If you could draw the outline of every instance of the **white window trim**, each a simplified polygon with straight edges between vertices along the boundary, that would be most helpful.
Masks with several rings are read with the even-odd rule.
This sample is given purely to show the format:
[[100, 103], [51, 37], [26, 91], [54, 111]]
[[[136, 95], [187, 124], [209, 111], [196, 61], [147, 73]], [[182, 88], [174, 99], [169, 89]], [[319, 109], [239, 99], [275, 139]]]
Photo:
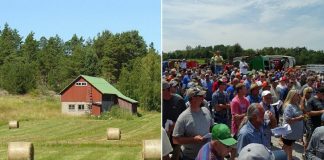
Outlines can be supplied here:
[[75, 85], [78, 86], [87, 86], [87, 82], [76, 82]]
[[[75, 105], [76, 104], [69, 104], [68, 106], [68, 110], [71, 111], [75, 111]], [[70, 105], [71, 107], [73, 105], [73, 107], [74, 109], [70, 109]]]
[[[83, 104], [79, 104], [78, 107], [78, 112], [79, 111], [84, 111], [85, 109], [85, 105]], [[81, 110], [79, 107], [81, 106], [83, 106], [83, 110], [82, 107], [81, 108]]]

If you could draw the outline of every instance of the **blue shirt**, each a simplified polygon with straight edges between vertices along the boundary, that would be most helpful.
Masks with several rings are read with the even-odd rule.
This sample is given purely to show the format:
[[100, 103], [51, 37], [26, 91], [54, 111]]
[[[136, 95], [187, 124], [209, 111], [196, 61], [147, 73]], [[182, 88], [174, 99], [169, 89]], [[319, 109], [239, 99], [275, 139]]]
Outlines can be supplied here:
[[251, 90], [250, 89], [252, 82], [246, 79], [244, 82], [245, 86], [247, 90]]
[[205, 81], [207, 80], [203, 81], [202, 80], [202, 85], [203, 87], [209, 89], [207, 91], [206, 98], [209, 102], [210, 101], [212, 97], [212, 92], [213, 94], [212, 89], [213, 82], [214, 81], [210, 80], [207, 82]]
[[234, 97], [234, 94], [235, 90], [233, 86], [234, 85], [230, 85], [226, 90], [229, 95], [229, 99], [231, 102]]
[[183, 79], [182, 78], [182, 82], [185, 87], [186, 88], [187, 88], [187, 84], [191, 81], [191, 79], [189, 75], [185, 75]]
[[237, 152], [239, 154], [242, 148], [251, 143], [256, 143], [265, 145], [267, 143], [265, 139], [266, 139], [263, 130], [263, 126], [258, 130], [249, 122], [251, 121], [247, 121], [247, 122], [240, 130], [238, 134]]
[[261, 96], [259, 94], [257, 97], [253, 97], [250, 95], [248, 95], [247, 98], [249, 100], [250, 104], [255, 103], [260, 103], [262, 100]]

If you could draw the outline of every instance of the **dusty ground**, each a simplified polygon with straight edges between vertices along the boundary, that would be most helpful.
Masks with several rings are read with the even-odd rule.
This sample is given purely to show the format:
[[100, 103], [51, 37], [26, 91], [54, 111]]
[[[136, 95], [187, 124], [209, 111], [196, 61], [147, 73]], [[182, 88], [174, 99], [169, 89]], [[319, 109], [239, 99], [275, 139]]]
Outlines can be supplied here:
[[[303, 160], [302, 155], [304, 152], [304, 148], [302, 144], [302, 142], [296, 142], [293, 146], [293, 156], [294, 160]], [[280, 144], [280, 138], [278, 138], [272, 137], [272, 140], [271, 140], [274, 146], [272, 146], [274, 147], [270, 149], [272, 150], [277, 150], [282, 148], [282, 146]]]

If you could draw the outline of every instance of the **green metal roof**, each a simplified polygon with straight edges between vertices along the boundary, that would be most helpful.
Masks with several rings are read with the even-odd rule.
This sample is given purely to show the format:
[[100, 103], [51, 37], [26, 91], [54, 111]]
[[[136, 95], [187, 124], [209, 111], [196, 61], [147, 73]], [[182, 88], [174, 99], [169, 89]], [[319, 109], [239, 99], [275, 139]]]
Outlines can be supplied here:
[[114, 94], [118, 96], [118, 97], [123, 99], [132, 103], [138, 103], [137, 101], [130, 98], [124, 95], [109, 83], [104, 79], [102, 78], [94, 77], [83, 75], [80, 76], [84, 78], [84, 79], [90, 83], [102, 93], [105, 94]]

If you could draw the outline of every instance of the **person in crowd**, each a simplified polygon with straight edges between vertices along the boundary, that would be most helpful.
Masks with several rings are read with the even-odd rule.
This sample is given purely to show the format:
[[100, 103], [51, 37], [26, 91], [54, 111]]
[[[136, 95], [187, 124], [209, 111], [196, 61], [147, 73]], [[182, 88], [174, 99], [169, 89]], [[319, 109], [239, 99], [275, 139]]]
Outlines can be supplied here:
[[176, 94], [180, 96], [180, 92], [179, 83], [177, 80], [177, 78], [172, 79], [169, 83], [170, 87], [170, 91], [172, 94]]
[[236, 93], [235, 92], [235, 86], [239, 83], [239, 79], [238, 78], [234, 78], [227, 88], [226, 90], [229, 95], [230, 102], [231, 101], [232, 101]]
[[270, 80], [270, 87], [271, 85], [270, 90], [272, 96], [273, 102], [277, 102], [279, 100], [279, 96], [277, 90], [276, 92], [276, 88], [278, 84], [278, 80], [274, 77], [273, 76]]
[[292, 160], [292, 146], [296, 140], [298, 140], [302, 138], [303, 137], [304, 125], [303, 121], [304, 117], [304, 115], [300, 107], [299, 106], [300, 98], [299, 91], [295, 90], [290, 90], [288, 93], [287, 97], [283, 105], [284, 109], [283, 118], [283, 123], [285, 124], [289, 124], [291, 127], [292, 132], [288, 134], [282, 136], [283, 147], [282, 148], [287, 154], [288, 156], [288, 160]]
[[295, 72], [292, 72], [289, 77], [290, 81], [290, 82], [292, 85], [291, 89], [296, 90], [301, 90], [301, 86], [300, 82], [297, 81], [296, 76], [294, 73]]
[[185, 75], [184, 76], [182, 80], [183, 88], [186, 89], [188, 88], [188, 84], [192, 79], [191, 74], [191, 70], [189, 70], [191, 69], [187, 70]]
[[218, 78], [217, 80], [218, 76], [216, 75], [214, 75], [213, 78], [212, 93], [215, 93], [213, 92], [217, 91], [218, 87]]
[[[162, 85], [163, 89], [162, 93], [163, 91], [162, 119], [162, 124], [163, 128], [168, 128], [167, 132], [170, 138], [171, 141], [172, 139], [172, 137], [171, 136], [173, 132], [173, 129], [175, 125], [175, 123], [179, 116], [186, 108], [185, 103], [182, 97], [176, 94], [172, 94], [171, 92], [170, 83], [165, 80], [163, 80]], [[180, 146], [172, 143], [173, 148], [173, 157], [171, 158], [175, 159], [179, 158], [180, 154]], [[170, 126], [165, 126], [168, 120], [173, 122], [171, 124], [167, 124]]]
[[317, 127], [321, 126], [321, 116], [324, 112], [324, 87], [319, 87], [321, 88], [316, 89], [316, 95], [312, 97], [311, 98], [312, 90], [310, 87], [308, 87], [304, 89], [305, 93], [302, 94], [305, 95], [304, 102], [305, 102], [307, 98], [309, 98], [304, 109], [309, 117], [307, 120], [306, 124], [307, 128], [307, 132], [306, 141], [310, 141], [309, 140], [312, 135], [312, 134]]
[[245, 87], [246, 87], [249, 92], [250, 90], [250, 88], [252, 84], [252, 74], [253, 76], [252, 72], [248, 72], [247, 76], [246, 74], [246, 79], [244, 81]]
[[302, 93], [303, 95], [303, 90], [308, 87], [314, 88], [313, 87], [314, 82], [315, 84], [315, 78], [312, 76], [311, 76], [307, 78], [307, 83], [301, 87], [300, 92], [302, 97], [303, 96]]
[[229, 125], [229, 121], [227, 112], [229, 112], [230, 106], [229, 96], [227, 92], [225, 91], [226, 85], [227, 84], [223, 82], [221, 78], [218, 82], [219, 88], [216, 92], [213, 93], [212, 98], [211, 104], [214, 109], [214, 121], [217, 123], [221, 123]]
[[168, 136], [164, 128], [162, 128], [162, 152], [163, 160], [171, 160], [170, 156], [169, 155], [173, 150], [173, 149]]
[[173, 67], [170, 71], [170, 73], [167, 77], [166, 80], [169, 81], [170, 81], [176, 77], [177, 73], [176, 69], [174, 68]]
[[[307, 106], [307, 102], [311, 97], [312, 92], [313, 94], [313, 89], [310, 87], [306, 87], [308, 88], [305, 88], [302, 95], [303, 95], [300, 102], [300, 107], [304, 114], [306, 114], [306, 118], [304, 120], [304, 125], [305, 127], [303, 140], [304, 152], [306, 152], [306, 150], [310, 137], [308, 134], [310, 134], [308, 133], [312, 131], [311, 130], [310, 126], [307, 123], [307, 121], [309, 118], [305, 109]], [[303, 156], [305, 156], [304, 154]]]
[[221, 74], [220, 73], [223, 69], [224, 60], [222, 56], [219, 54], [222, 53], [218, 50], [217, 50], [212, 58], [212, 61], [214, 65], [214, 70], [215, 72], [213, 73], [217, 74]]
[[306, 150], [306, 159], [309, 160], [323, 160], [324, 158], [324, 122], [324, 114], [322, 114], [321, 118], [322, 126], [316, 128], [313, 133], [309, 142], [309, 144]]
[[223, 160], [225, 156], [229, 155], [230, 152], [237, 142], [231, 135], [229, 127], [225, 124], [215, 124], [212, 128], [211, 134], [212, 134], [211, 138], [211, 142], [206, 143], [200, 150], [196, 158], [196, 160]]
[[271, 86], [270, 85], [267, 81], [263, 81], [262, 84], [262, 91], [268, 90], [269, 92], [271, 90]]
[[249, 72], [248, 71], [249, 66], [244, 58], [240, 61], [239, 65], [240, 69], [240, 74], [245, 75]]
[[187, 62], [184, 58], [180, 63], [180, 68], [184, 70], [188, 69], [187, 68]]
[[276, 88], [276, 92], [277, 91], [279, 95], [279, 99], [282, 101], [284, 101], [285, 100], [289, 90], [288, 87], [287, 83], [288, 79], [287, 80], [286, 76], [284, 76], [280, 78], [280, 81]]
[[287, 160], [287, 154], [283, 151], [281, 150], [271, 151], [265, 146], [261, 144], [257, 143], [251, 143], [242, 148], [242, 149], [238, 157], [238, 160]]
[[213, 95], [212, 88], [213, 82], [210, 78], [210, 75], [209, 74], [205, 74], [205, 79], [203, 79], [205, 80], [201, 79], [202, 88], [203, 87], [207, 89], [206, 98], [204, 98], [208, 101], [211, 101], [212, 99], [212, 93]]
[[275, 128], [277, 126], [279, 119], [279, 114], [278, 109], [274, 106], [271, 105], [272, 101], [272, 96], [270, 91], [266, 90], [262, 92], [262, 101], [260, 104], [263, 108], [265, 112], [266, 117], [265, 115], [264, 130], [265, 139], [266, 143], [264, 145], [269, 148], [272, 146], [271, 139], [272, 134], [271, 129]]
[[182, 146], [181, 149], [183, 154], [182, 157], [183, 160], [191, 160], [195, 159], [200, 149], [207, 141], [203, 136], [209, 133], [210, 129], [214, 122], [209, 111], [206, 107], [200, 107], [204, 99], [206, 92], [198, 88], [189, 88], [187, 91], [187, 95], [189, 98], [189, 106], [186, 110], [181, 113], [176, 122], [173, 133], [173, 140], [174, 144], [178, 144]]
[[238, 128], [242, 120], [243, 120], [244, 116], [246, 116], [246, 112], [250, 104], [248, 100], [245, 96], [247, 91], [244, 84], [240, 83], [236, 85], [236, 87], [237, 95], [234, 97], [230, 104], [231, 110], [232, 119], [231, 128], [232, 133], [236, 139], [238, 131]]
[[251, 92], [247, 97], [248, 101], [249, 99], [250, 104], [253, 103], [260, 103], [261, 101], [262, 100], [260, 95], [259, 94], [260, 87], [255, 83], [254, 82], [251, 86], [251, 91], [249, 92]]
[[237, 153], [239, 154], [242, 148], [251, 143], [257, 143], [265, 145], [268, 143], [265, 136], [264, 131], [264, 110], [262, 106], [258, 103], [253, 103], [248, 107], [246, 120], [242, 122], [243, 124], [240, 130], [239, 131], [238, 136]]

